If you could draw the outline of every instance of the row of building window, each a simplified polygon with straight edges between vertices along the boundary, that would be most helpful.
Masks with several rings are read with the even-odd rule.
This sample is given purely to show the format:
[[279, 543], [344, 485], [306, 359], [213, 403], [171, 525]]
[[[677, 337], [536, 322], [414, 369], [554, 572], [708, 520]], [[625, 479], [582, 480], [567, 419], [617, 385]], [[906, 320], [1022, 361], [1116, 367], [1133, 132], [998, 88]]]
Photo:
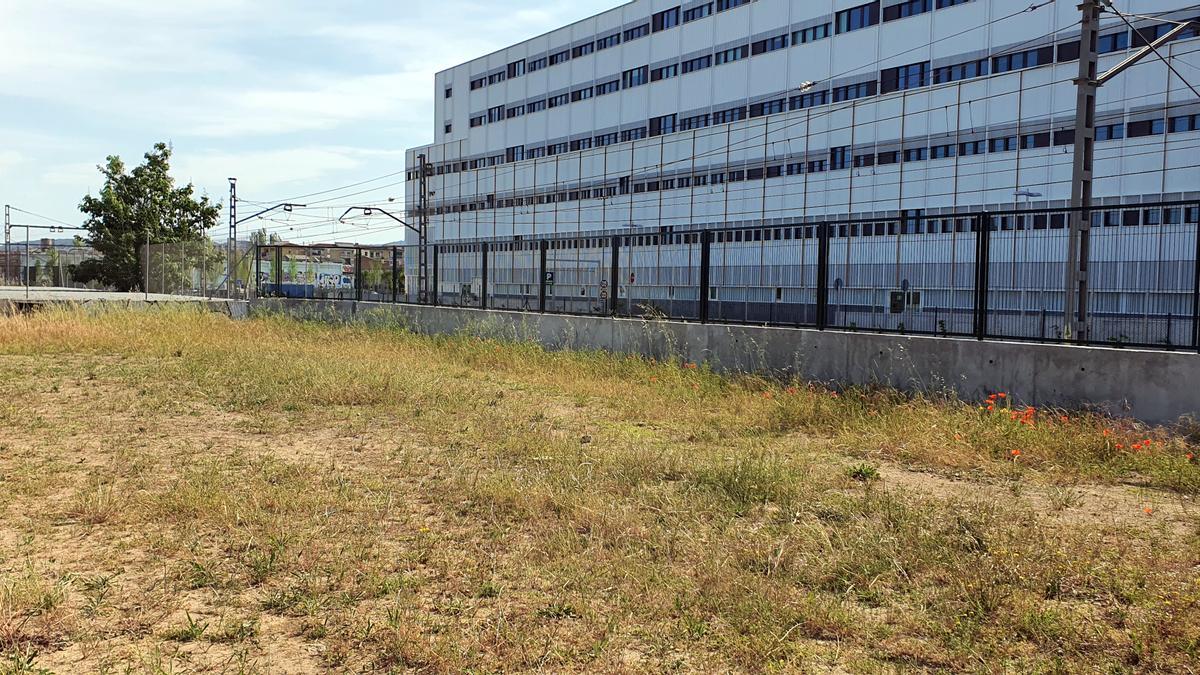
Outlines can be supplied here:
[[[950, 218], [928, 217], [920, 210], [902, 211], [900, 218], [875, 222], [833, 223], [829, 224], [829, 236], [834, 239], [934, 234], [974, 233], [980, 229], [977, 218], [959, 216]], [[1091, 216], [1093, 227], [1128, 227], [1191, 224], [1200, 222], [1200, 207], [1165, 207], [1157, 208], [1096, 211]], [[715, 244], [752, 243], [767, 241], [811, 240], [820, 237], [817, 224], [781, 227], [722, 229], [712, 231], [710, 241]], [[1064, 229], [1068, 226], [1066, 213], [1042, 213], [991, 217], [989, 225], [992, 231], [1030, 231]], [[700, 243], [700, 232], [665, 232], [660, 234], [618, 235], [622, 247], [696, 245]], [[549, 250], [609, 249], [615, 237], [583, 237], [547, 241]], [[489, 243], [489, 250], [495, 252], [538, 251], [541, 245], [539, 240]], [[481, 244], [439, 244], [439, 255], [480, 253]]]
[[[835, 103], [903, 90], [947, 83], [1030, 68], [1078, 59], [1079, 54], [1078, 41], [1059, 44], [1057, 49], [1052, 45], [932, 68], [929, 61], [885, 69], [878, 74], [880, 79], [835, 87], [820, 102], [791, 107], [795, 109], [823, 104], [830, 98]], [[802, 43], [798, 32], [782, 35], [652, 69], [644, 66], [624, 71], [620, 78], [594, 87], [586, 87], [571, 93], [568, 103], [671, 78], [775, 50]], [[548, 106], [517, 105], [510, 108], [509, 113], [497, 117], [491, 113], [473, 116], [469, 126], [474, 127], [563, 104], [564, 94], [547, 99]], [[446, 125], [449, 134], [453, 127]]]
[[[544, 57], [510, 63], [506, 69], [486, 76], [473, 77], [470, 81], [470, 89], [475, 90], [547, 67], [555, 65], [633, 40], [723, 11], [747, 4], [751, 0], [716, 0], [684, 11], [676, 7], [653, 14], [649, 22], [607, 35], [569, 49], [564, 49]], [[793, 44], [801, 44], [828, 37], [833, 26], [838, 34], [876, 25], [880, 20], [880, 0], [836, 13], [833, 22], [812, 27], [793, 33]], [[885, 22], [930, 11], [935, 0], [909, 0], [882, 9]], [[972, 0], [936, 0], [937, 9], [966, 3]], [[446, 98], [452, 96], [452, 88], [446, 88]], [[778, 49], [787, 45], [776, 44], [772, 49]]]
[[[436, 166], [436, 174], [453, 173], [598, 147], [681, 131], [693, 130], [783, 111], [784, 99], [764, 102], [681, 118], [673, 114], [652, 118], [647, 126], [543, 146], [518, 146], [508, 149], [504, 155]], [[858, 168], [932, 159], [938, 159], [1070, 145], [1074, 143], [1074, 129], [1002, 136], [953, 144], [939, 144], [873, 154], [847, 156], [845, 147], [832, 149], [828, 167], [833, 170], [854, 167]], [[1097, 142], [1200, 130], [1200, 113], [1179, 116], [1099, 125], [1095, 129]], [[790, 109], [798, 109], [812, 93], [790, 98]], [[788, 165], [788, 175], [804, 172], [799, 164]], [[809, 163], [814, 167], [807, 172], [823, 171], [822, 165]], [[417, 177], [416, 172], [410, 172], [409, 181]]]
[[[510, 63], [504, 70], [485, 76], [474, 77], [470, 81], [470, 89], [475, 90], [532, 72], [619, 45], [622, 41], [629, 42], [677, 26], [682, 22], [689, 22], [748, 3], [751, 0], [716, 0], [684, 12], [681, 7], [676, 7], [653, 14], [649, 22], [604, 36], [568, 49], [563, 49], [548, 56]], [[451, 86], [445, 89], [445, 97], [450, 98], [453, 92]]]
[[[659, 179], [633, 183], [626, 177], [621, 177], [611, 193], [596, 189], [595, 198], [631, 193], [635, 194], [782, 177], [858, 168], [995, 153], [1000, 153], [1074, 144], [1074, 129], [995, 137], [984, 140], [914, 147], [876, 153], [853, 154], [851, 146], [831, 148], [827, 156], [809, 160]], [[512, 162], [585, 149], [598, 145], [614, 144], [618, 139], [631, 140], [646, 136], [646, 128], [620, 134], [613, 133], [605, 136], [544, 146], [509, 148], [504, 156], [438, 166], [437, 175], [496, 165], [502, 161]], [[1173, 117], [1165, 122], [1161, 119], [1106, 125], [1097, 128], [1098, 140], [1124, 139], [1127, 128], [1129, 138], [1162, 134], [1166, 128], [1173, 132], [1200, 130], [1200, 114]], [[475, 201], [436, 207], [436, 214], [481, 210], [503, 206], [521, 206], [592, 198], [592, 191], [581, 190], [496, 201], [493, 195], [483, 202]], [[675, 123], [672, 116], [651, 120], [650, 133], [668, 133]], [[417, 172], [409, 172], [412, 180]]]

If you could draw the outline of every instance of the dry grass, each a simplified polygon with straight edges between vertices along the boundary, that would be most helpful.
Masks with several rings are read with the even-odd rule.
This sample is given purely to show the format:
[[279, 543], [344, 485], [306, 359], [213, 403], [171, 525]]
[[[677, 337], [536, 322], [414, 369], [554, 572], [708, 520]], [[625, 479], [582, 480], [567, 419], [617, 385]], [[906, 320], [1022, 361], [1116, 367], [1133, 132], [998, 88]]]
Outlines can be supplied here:
[[446, 671], [861, 671], [895, 670], [1172, 671], [1194, 669], [1200, 650], [1200, 523], [1193, 510], [1200, 479], [1188, 434], [1078, 413], [1012, 409], [1006, 397], [973, 403], [716, 376], [705, 369], [597, 354], [560, 353], [472, 338], [423, 338], [395, 330], [324, 326], [270, 318], [235, 323], [213, 314], [177, 312], [50, 313], [0, 319], [0, 671], [114, 672], [391, 670]]

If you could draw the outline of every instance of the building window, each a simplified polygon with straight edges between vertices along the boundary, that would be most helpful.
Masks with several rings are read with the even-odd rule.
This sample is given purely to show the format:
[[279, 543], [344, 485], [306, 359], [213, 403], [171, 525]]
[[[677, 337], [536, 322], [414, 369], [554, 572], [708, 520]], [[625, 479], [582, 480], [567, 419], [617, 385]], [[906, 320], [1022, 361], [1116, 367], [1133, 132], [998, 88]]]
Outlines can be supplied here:
[[818, 160], [809, 161], [805, 170], [809, 173], [823, 172], [827, 170], [827, 160], [823, 159]]
[[853, 166], [857, 168], [870, 167], [875, 165], [875, 154], [865, 154], [855, 155], [853, 158]]
[[699, 115], [684, 118], [680, 120], [679, 127], [683, 131], [702, 128], [710, 125], [710, 115], [706, 113]]
[[650, 31], [650, 24], [644, 24], [630, 29], [625, 30], [623, 34], [623, 38], [626, 42], [640, 38], [649, 35]]
[[1020, 148], [1025, 150], [1032, 149], [1049, 147], [1051, 144], [1051, 136], [1050, 132], [1032, 134], [1025, 134], [1021, 136]]
[[714, 125], [734, 122], [745, 119], [747, 110], [745, 107], [738, 107], [712, 113], [712, 124]]
[[511, 63], [507, 65], [507, 75], [509, 78], [513, 78], [521, 76], [525, 73], [525, 63], [523, 60]]
[[501, 105], [489, 109], [487, 113], [487, 123], [493, 123], [501, 121], [505, 118], [505, 108]]
[[795, 110], [828, 104], [829, 91], [817, 91], [791, 97], [789, 101], [789, 106], [791, 110]]
[[596, 41], [596, 50], [602, 50], [620, 45], [621, 37], [619, 33], [614, 33], [614, 34], [601, 38]]
[[577, 102], [583, 100], [589, 99], [593, 97], [593, 87], [586, 87], [581, 89], [573, 91], [571, 94], [571, 102]]
[[931, 0], [904, 0], [906, 1], [883, 8], [883, 21], [886, 22], [909, 17], [929, 12], [931, 8]]
[[569, 144], [565, 141], [560, 143], [551, 144], [546, 146], [546, 154], [551, 155], [562, 154], [568, 152]]
[[988, 59], [981, 59], [963, 63], [939, 67], [932, 70], [932, 84], [941, 84], [988, 75]]
[[643, 139], [647, 137], [647, 130], [645, 126], [632, 129], [624, 130], [620, 132], [620, 137], [622, 142], [626, 142], [630, 141]]
[[652, 70], [650, 74], [650, 78], [652, 82], [678, 76], [679, 68], [678, 64], [672, 64], [670, 65], [661, 67]]
[[549, 55], [549, 65], [551, 66], [560, 64], [566, 62], [571, 58], [571, 54], [569, 50], [564, 50], [560, 52]]
[[830, 148], [830, 155], [829, 166], [831, 170], [838, 170], [847, 168], [850, 160], [849, 146]]
[[1054, 47], [1048, 46], [1014, 53], [997, 56], [992, 58], [992, 73], [997, 74], [1054, 63]]
[[752, 43], [751, 48], [751, 54], [756, 55], [786, 48], [788, 45], [788, 35], [782, 35], [762, 40]]
[[914, 64], [881, 70], [880, 87], [881, 93], [889, 93], [893, 91], [902, 90], [926, 86], [929, 84], [929, 62]]
[[961, 143], [959, 145], [959, 156], [965, 156], [984, 154], [987, 150], [987, 145], [986, 141], [979, 140], [981, 141], [972, 141]]
[[452, 123], [447, 123], [445, 124], [444, 125], [444, 133], [447, 134], [451, 134], [452, 132]]
[[624, 72], [622, 76], [622, 86], [626, 89], [646, 84], [648, 81], [648, 66], [642, 66], [642, 67], [631, 69]]
[[747, 57], [749, 53], [749, 48], [746, 44], [742, 46], [720, 51], [715, 54], [715, 61], [717, 65], [728, 63]]
[[553, 108], [570, 103], [570, 94], [564, 94], [566, 93], [547, 98], [547, 105], [549, 108]]
[[506, 118], [510, 119], [521, 116], [525, 115], [525, 104], [508, 107], [506, 113]]
[[1169, 121], [1169, 131], [1172, 133], [1193, 131], [1200, 130], [1200, 115], [1187, 115], [1183, 116], [1172, 117]]
[[618, 134], [615, 132], [608, 133], [599, 135], [594, 138], [595, 146], [600, 147], [617, 143], [618, 141]]
[[473, 90], [479, 89], [487, 86], [487, 81], [486, 77], [480, 77], [482, 78], [477, 78], [470, 81], [470, 89]]
[[533, 159], [545, 157], [545, 146], [532, 147], [527, 147], [525, 155], [526, 159]]
[[932, 159], [954, 158], [956, 154], [956, 148], [954, 144], [944, 144], [930, 147]]
[[547, 67], [548, 62], [546, 57], [541, 57], [539, 58], [527, 61], [527, 72], [533, 72]]
[[716, 10], [717, 12], [728, 10], [740, 6], [749, 2], [751, 0], [717, 0], [716, 5]]
[[757, 117], [784, 112], [786, 103], [785, 99], [778, 99], [776, 100], [768, 101], [752, 104], [750, 107], [750, 117]]
[[525, 155], [523, 146], [516, 146], [506, 149], [505, 162], [515, 162], [522, 161]]
[[496, 84], [505, 80], [506, 78], [506, 73], [502, 71], [502, 72], [495, 73], [488, 76], [488, 84], [491, 85]]
[[965, 4], [973, 0], [936, 0], [936, 8], [941, 9], [958, 5]]
[[916, 148], [908, 148], [904, 150], [904, 162], [923, 161], [928, 158], [926, 147], [918, 147]]
[[453, 93], [453, 91], [452, 87], [446, 87], [444, 91], [444, 98], [448, 99], [452, 97]]
[[591, 148], [593, 144], [593, 139], [589, 137], [589, 138], [578, 139], [570, 142], [570, 147], [571, 151], [587, 150]]
[[1075, 141], [1075, 133], [1074, 129], [1057, 130], [1053, 134], [1053, 145], [1058, 146], [1069, 145], [1073, 145]]
[[840, 34], [879, 24], [879, 2], [877, 1], [838, 12], [835, 16], [836, 32]]
[[531, 101], [527, 103], [526, 108], [528, 113], [532, 113], [545, 110], [547, 106], [545, 100], [540, 99], [535, 101]]
[[692, 59], [682, 62], [681, 67], [683, 73], [688, 73], [707, 68], [712, 66], [712, 55], [706, 55], [704, 56]]
[[1095, 129], [1095, 135], [1096, 141], [1100, 141], [1115, 140], [1124, 138], [1124, 124], [1116, 123], [1118, 124], [1098, 125]]
[[825, 23], [796, 31], [792, 33], [792, 41], [793, 45], [803, 44], [830, 37], [831, 31], [831, 23]]
[[989, 152], [995, 153], [1015, 151], [1017, 148], [1017, 137], [1014, 136], [990, 138], [988, 144]]
[[481, 115], [479, 116], [470, 117], [469, 126], [473, 128], [483, 125], [485, 117]]
[[713, 3], [709, 2], [687, 10], [683, 12], [683, 21], [688, 22], [696, 20], [713, 14]]
[[838, 87], [833, 89], [833, 101], [838, 102], [877, 95], [877, 84], [874, 80], [857, 84]]
[[1126, 50], [1129, 46], [1129, 33], [1126, 31], [1123, 32], [1099, 36], [1097, 42], [1098, 53], [1103, 54]]
[[652, 15], [652, 31], [656, 32], [677, 26], [680, 22], [680, 7], [675, 7]]
[[652, 118], [649, 123], [649, 136], [656, 136], [675, 132], [676, 128], [676, 114], [672, 114], [659, 117]]
[[614, 79], [613, 81], [596, 85], [595, 88], [597, 96], [618, 92], [620, 88], [620, 81]]
[[595, 42], [589, 42], [584, 44], [578, 45], [573, 48], [571, 54], [572, 58], [577, 58], [592, 53], [595, 48]]
[[1165, 131], [1165, 120], [1161, 119], [1137, 121], [1128, 123], [1127, 134], [1128, 138], [1136, 138], [1154, 135], [1162, 135]]

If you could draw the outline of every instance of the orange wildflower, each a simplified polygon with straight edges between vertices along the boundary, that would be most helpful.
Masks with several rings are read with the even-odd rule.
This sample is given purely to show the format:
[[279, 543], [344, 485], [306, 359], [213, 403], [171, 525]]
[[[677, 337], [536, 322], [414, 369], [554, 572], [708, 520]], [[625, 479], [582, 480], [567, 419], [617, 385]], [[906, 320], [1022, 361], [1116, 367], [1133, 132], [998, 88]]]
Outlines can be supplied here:
[[766, 399], [771, 399], [773, 396], [771, 392], [765, 392], [761, 395]]
[[1147, 507], [1143, 510], [1146, 514], [1148, 516], [1152, 515], [1154, 511], [1152, 507]]
[[1001, 392], [996, 395], [1001, 399], [1005, 399], [1007, 396], [1007, 394], [1003, 392]]
[[657, 382], [658, 380], [659, 379], [655, 376], [651, 376], [649, 379], [650, 382], [653, 383]]
[[1018, 449], [1013, 449], [1010, 454], [1015, 459], [1021, 456], [1022, 452]]

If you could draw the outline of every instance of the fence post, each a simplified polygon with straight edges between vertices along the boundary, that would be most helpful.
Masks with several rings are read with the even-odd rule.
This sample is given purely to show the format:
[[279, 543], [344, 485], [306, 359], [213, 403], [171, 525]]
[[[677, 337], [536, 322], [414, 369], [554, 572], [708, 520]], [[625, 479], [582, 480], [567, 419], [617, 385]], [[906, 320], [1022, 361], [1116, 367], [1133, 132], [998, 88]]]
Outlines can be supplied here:
[[710, 316], [710, 309], [709, 300], [711, 280], [710, 274], [711, 260], [711, 231], [703, 230], [700, 234], [700, 279], [698, 316], [700, 323], [708, 323]]
[[612, 248], [610, 266], [610, 295], [609, 312], [611, 316], [616, 316], [618, 312], [620, 275], [619, 274], [619, 255], [621, 243], [621, 235], [614, 235], [611, 244]]
[[[255, 299], [262, 297], [260, 282], [261, 276], [261, 244], [254, 243], [255, 267]], [[205, 272], [207, 260], [207, 250], [205, 250], [202, 260], [201, 269], [202, 278], [206, 276]], [[207, 288], [206, 281], [202, 280], [202, 286], [205, 294], [207, 297]]]
[[[1194, 262], [1193, 307], [1193, 347], [1200, 351], [1200, 202], [1195, 206], [1197, 219], [1196, 228], [1196, 245], [1194, 255]], [[1187, 220], [1187, 211], [1185, 207], [1183, 221]]]
[[362, 301], [362, 271], [361, 267], [362, 263], [362, 258], [361, 249], [356, 247], [355, 252], [354, 279], [354, 287], [355, 301]]
[[977, 218], [976, 264], [974, 322], [974, 334], [977, 340], [985, 340], [988, 335], [988, 302], [990, 278], [990, 257], [991, 215], [984, 211]]
[[275, 280], [275, 292], [278, 297], [283, 297], [284, 293], [282, 288], [283, 278], [283, 247], [279, 245], [274, 247], [273, 261], [274, 259], [273, 272], [273, 276]]
[[488, 291], [488, 243], [483, 241], [480, 245], [481, 255], [481, 302], [480, 307], [485, 310], [488, 305], [487, 299]]
[[391, 303], [398, 303], [398, 287], [399, 289], [398, 276], [397, 247], [393, 246], [391, 249], [391, 281], [390, 285], [391, 293]]
[[436, 307], [439, 303], [440, 288], [439, 283], [439, 245], [433, 243], [432, 248], [432, 285], [431, 292], [426, 295], [426, 302]]
[[828, 308], [829, 304], [830, 240], [830, 224], [824, 222], [817, 225], [818, 245], [817, 279], [816, 296], [816, 322], [818, 330], [825, 330], [829, 324]]
[[546, 312], [547, 296], [547, 276], [548, 272], [547, 265], [548, 241], [543, 240], [538, 242], [539, 252], [539, 286], [538, 311], [543, 313]]

